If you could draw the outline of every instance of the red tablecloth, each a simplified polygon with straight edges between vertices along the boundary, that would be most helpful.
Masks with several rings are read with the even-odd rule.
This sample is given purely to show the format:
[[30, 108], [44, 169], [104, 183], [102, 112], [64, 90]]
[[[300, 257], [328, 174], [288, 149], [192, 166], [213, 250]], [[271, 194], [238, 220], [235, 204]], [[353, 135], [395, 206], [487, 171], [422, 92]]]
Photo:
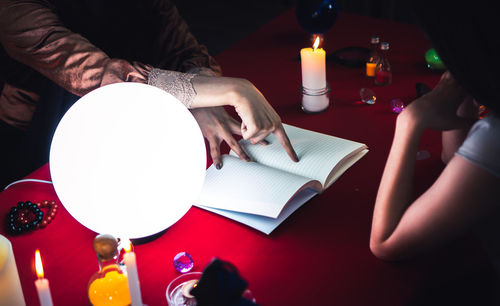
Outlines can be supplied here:
[[[385, 87], [375, 87], [372, 79], [365, 78], [363, 68], [348, 68], [329, 61], [327, 65], [327, 78], [331, 88], [332, 105], [325, 113], [310, 116], [301, 111], [299, 90], [301, 78], [298, 56], [300, 48], [310, 46], [309, 37], [297, 24], [292, 9], [218, 56], [226, 76], [247, 78], [261, 90], [286, 123], [367, 144], [371, 151], [326, 191], [303, 206], [268, 236], [243, 225], [193, 207], [183, 218], [154, 241], [135, 246], [144, 302], [150, 305], [166, 305], [165, 292], [168, 283], [179, 274], [173, 269], [172, 258], [180, 251], [188, 251], [195, 260], [195, 270], [202, 270], [214, 256], [230, 261], [237, 266], [260, 305], [401, 305], [416, 300], [430, 283], [439, 285], [481, 266], [482, 254], [458, 245], [439, 253], [436, 257], [403, 263], [386, 263], [375, 258], [370, 252], [368, 245], [372, 210], [380, 178], [392, 138], [396, 115], [389, 110], [389, 101], [395, 97], [409, 103], [415, 96], [415, 82], [423, 82], [434, 87], [440, 75], [425, 68], [424, 53], [430, 46], [421, 30], [415, 26], [345, 14], [340, 15], [336, 24], [325, 36], [324, 50], [331, 52], [346, 46], [367, 46], [371, 35], [378, 34], [382, 41], [391, 42], [389, 58], [393, 68], [393, 84]], [[41, 249], [46, 275], [50, 282], [55, 305], [87, 305], [86, 288], [89, 278], [99, 268], [91, 243], [96, 234], [77, 223], [62, 206], [55, 220], [45, 229], [14, 237], [0, 231], [12, 241], [26, 301], [30, 305], [38, 305], [38, 300], [33, 282], [35, 278], [33, 262], [35, 248]], [[0, 193], [0, 217], [19, 201], [58, 200], [51, 184], [21, 183]], [[431, 158], [417, 162], [416, 177], [416, 192], [421, 192], [429, 185], [442, 168], [439, 158], [440, 148], [440, 133], [428, 132], [423, 138], [419, 149], [429, 151]], [[377, 103], [371, 106], [358, 103], [361, 87], [373, 88], [377, 96]], [[32, 174], [28, 178], [50, 179], [47, 165]]]

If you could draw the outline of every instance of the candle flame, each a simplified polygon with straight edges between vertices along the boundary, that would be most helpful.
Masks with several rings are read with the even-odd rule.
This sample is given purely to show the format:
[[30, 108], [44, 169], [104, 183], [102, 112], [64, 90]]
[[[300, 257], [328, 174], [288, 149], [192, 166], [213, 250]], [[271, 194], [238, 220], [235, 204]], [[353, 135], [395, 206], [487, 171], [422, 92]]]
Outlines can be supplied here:
[[36, 271], [38, 278], [43, 278], [44, 276], [44, 274], [42, 262], [41, 258], [40, 251], [37, 249], [35, 253], [35, 265]]
[[131, 251], [131, 241], [128, 239], [123, 239], [122, 241], [124, 246], [123, 248], [127, 253]]
[[319, 45], [320, 41], [320, 37], [318, 35], [315, 40], [313, 45], [314, 51], [316, 51]]

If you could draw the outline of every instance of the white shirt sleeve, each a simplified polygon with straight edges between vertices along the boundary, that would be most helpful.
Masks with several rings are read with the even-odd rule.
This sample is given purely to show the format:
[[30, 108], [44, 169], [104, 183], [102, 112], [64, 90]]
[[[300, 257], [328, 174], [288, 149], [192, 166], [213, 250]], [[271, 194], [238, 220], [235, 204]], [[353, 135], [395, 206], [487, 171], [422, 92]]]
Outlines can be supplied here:
[[500, 118], [491, 114], [475, 123], [464, 142], [456, 153], [478, 166], [486, 170], [495, 176], [500, 177]]

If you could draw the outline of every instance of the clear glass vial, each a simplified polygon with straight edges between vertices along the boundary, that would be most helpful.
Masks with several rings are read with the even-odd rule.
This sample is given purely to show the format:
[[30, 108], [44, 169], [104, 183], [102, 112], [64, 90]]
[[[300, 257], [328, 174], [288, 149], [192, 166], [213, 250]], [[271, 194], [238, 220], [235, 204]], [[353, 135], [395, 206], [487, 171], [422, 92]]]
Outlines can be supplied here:
[[374, 78], [375, 76], [375, 71], [377, 63], [379, 60], [379, 54], [378, 50], [380, 41], [379, 37], [375, 35], [371, 37], [370, 44], [370, 52], [368, 61], [366, 63], [366, 70], [365, 74], [367, 77]]
[[392, 73], [391, 66], [388, 59], [389, 43], [383, 41], [380, 45], [380, 59], [376, 65], [375, 74], [376, 72], [375, 79], [375, 84], [379, 86], [383, 86], [388, 85], [392, 83]]
[[94, 239], [93, 246], [96, 253], [99, 265], [99, 271], [93, 274], [88, 283], [88, 297], [91, 304], [95, 306], [102, 305], [130, 305], [131, 301], [129, 291], [127, 277], [118, 262], [119, 258], [118, 242], [116, 238], [110, 235], [104, 234], [98, 236]]

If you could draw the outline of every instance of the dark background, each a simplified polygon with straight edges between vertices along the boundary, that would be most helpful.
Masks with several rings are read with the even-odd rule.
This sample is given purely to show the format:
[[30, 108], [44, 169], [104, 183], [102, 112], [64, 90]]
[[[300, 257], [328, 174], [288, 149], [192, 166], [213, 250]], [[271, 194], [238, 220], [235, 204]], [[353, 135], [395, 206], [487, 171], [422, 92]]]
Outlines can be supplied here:
[[[192, 32], [202, 44], [206, 45], [210, 53], [214, 56], [235, 43], [285, 11], [293, 8], [298, 0], [213, 0], [209, 1], [197, 0], [173, 0], [181, 14], [189, 25]], [[408, 23], [414, 23], [406, 0], [336, 0], [340, 11], [381, 18]]]

